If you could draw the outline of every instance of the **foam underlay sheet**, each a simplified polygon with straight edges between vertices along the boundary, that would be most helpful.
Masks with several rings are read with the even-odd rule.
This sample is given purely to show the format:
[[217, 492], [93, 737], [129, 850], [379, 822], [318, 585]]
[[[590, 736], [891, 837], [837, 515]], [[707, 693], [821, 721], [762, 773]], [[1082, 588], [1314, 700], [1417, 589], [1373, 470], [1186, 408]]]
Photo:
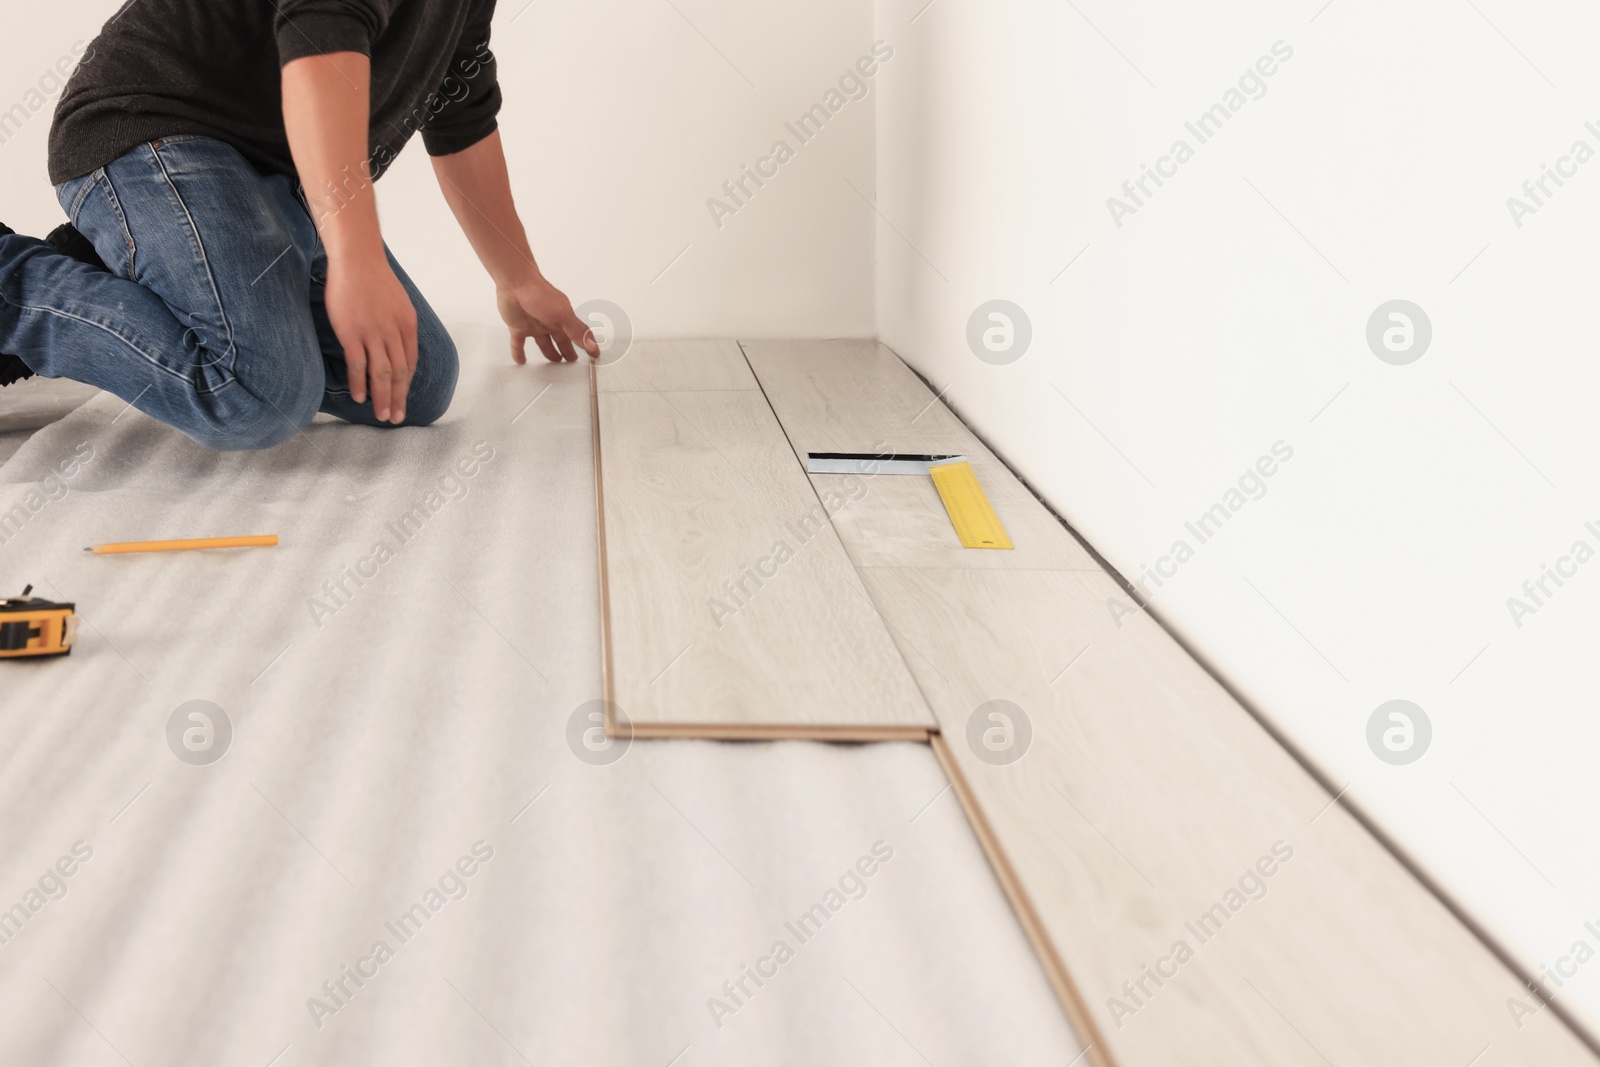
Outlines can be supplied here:
[[35, 377], [0, 388], [0, 465], [7, 461], [37, 429], [59, 419], [98, 393], [95, 388], [65, 379], [47, 379]]
[[0, 389], [0, 434], [18, 431], [32, 431], [56, 421], [97, 394], [98, 390], [93, 387], [65, 379], [51, 379], [33, 377]]
[[[85, 622], [78, 649], [64, 660], [0, 664], [0, 910], [0, 1052], [0, 1064], [59, 1065], [674, 1064], [1067, 1064], [1079, 1050], [927, 746], [643, 741], [605, 750], [582, 709], [601, 695], [587, 374], [579, 367], [510, 366], [498, 334], [461, 332], [464, 371], [455, 409], [435, 428], [386, 432], [322, 422], [269, 453], [214, 455], [104, 395], [38, 432], [0, 470], [0, 509], [13, 509], [0, 549], [0, 587], [76, 601]], [[81, 547], [109, 540], [277, 532], [276, 550], [91, 557]]]

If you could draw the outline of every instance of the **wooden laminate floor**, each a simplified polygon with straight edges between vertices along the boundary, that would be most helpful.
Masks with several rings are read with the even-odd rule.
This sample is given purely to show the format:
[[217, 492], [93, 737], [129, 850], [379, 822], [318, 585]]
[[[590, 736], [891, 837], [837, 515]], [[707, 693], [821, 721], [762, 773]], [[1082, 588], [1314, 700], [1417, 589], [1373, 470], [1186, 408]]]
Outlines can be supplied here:
[[[700, 721], [802, 731], [816, 723], [932, 725], [934, 745], [1093, 1063], [1137, 1067], [1164, 1065], [1550, 1065], [1600, 1062], [1552, 1010], [1516, 1024], [1505, 1004], [1523, 992], [1518, 978], [1165, 631], [1126, 597], [1119, 585], [890, 351], [872, 341], [745, 343], [710, 342], [647, 346], [598, 376], [616, 700], [654, 724]], [[812, 499], [842, 498], [808, 563], [770, 581], [747, 607], [748, 628], [721, 632], [696, 615], [695, 597], [752, 554], [806, 499], [802, 461], [806, 451], [966, 453], [1017, 548], [1011, 552], [961, 549], [926, 478], [811, 475]], [[825, 638], [817, 622], [835, 604], [849, 605], [834, 634], [885, 634], [900, 654], [890, 658], [874, 637], [858, 657]], [[683, 641], [704, 645], [675, 682], [650, 675]], [[903, 678], [914, 678], [919, 700], [904, 695]]]

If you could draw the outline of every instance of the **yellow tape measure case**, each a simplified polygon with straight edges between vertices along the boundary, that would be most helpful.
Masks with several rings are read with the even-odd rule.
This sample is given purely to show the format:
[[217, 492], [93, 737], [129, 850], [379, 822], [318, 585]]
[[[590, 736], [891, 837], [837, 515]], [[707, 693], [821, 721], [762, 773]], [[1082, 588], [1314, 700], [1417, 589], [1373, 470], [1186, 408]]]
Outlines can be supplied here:
[[78, 621], [73, 603], [58, 603], [30, 596], [31, 585], [17, 598], [0, 598], [0, 658], [38, 657], [69, 654], [75, 641]]

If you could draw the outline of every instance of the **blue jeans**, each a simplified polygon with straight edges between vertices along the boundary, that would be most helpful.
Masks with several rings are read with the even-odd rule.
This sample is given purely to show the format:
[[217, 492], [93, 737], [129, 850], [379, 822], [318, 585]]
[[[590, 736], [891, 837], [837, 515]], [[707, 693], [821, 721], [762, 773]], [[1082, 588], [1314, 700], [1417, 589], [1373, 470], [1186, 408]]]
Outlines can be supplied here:
[[[269, 448], [297, 434], [319, 410], [349, 422], [382, 427], [368, 402], [357, 404], [350, 395], [343, 353], [323, 305], [328, 260], [294, 179], [262, 175], [233, 148], [213, 139], [183, 135], [139, 146], [100, 170], [57, 187], [58, 200], [110, 269], [110, 274], [57, 253], [43, 242], [19, 235], [0, 237], [0, 350], [15, 354], [40, 376], [69, 378], [105, 389], [211, 449], [234, 450]], [[458, 370], [455, 344], [413, 283], [390, 254], [389, 262], [414, 303], [418, 318], [418, 363], [406, 404], [406, 425], [427, 425], [444, 414], [453, 396]]]

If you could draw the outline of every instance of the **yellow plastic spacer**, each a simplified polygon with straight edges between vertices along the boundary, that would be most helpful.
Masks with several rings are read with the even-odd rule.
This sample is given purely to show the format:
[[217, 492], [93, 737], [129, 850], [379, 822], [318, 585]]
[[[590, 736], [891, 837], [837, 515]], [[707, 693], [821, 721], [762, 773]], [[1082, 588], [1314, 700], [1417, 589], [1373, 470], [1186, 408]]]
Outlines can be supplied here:
[[967, 548], [992, 549], [1013, 549], [1013, 545], [978, 481], [970, 463], [962, 461], [930, 466], [929, 471], [961, 544]]

